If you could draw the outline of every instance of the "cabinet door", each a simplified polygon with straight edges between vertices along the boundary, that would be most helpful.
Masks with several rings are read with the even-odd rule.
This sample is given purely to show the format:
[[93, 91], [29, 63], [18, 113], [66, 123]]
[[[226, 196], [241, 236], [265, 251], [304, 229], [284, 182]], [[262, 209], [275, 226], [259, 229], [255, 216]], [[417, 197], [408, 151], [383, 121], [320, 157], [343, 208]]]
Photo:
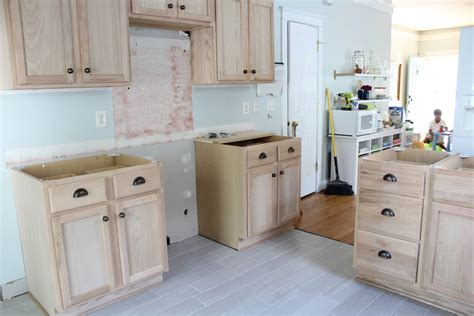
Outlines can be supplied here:
[[216, 2], [216, 21], [218, 77], [218, 81], [244, 81], [249, 79], [248, 44], [248, 4], [247, 0], [220, 0]]
[[299, 215], [300, 189], [301, 165], [299, 159], [293, 159], [295, 160], [284, 161], [279, 163], [278, 195], [278, 210], [280, 224], [281, 223], [285, 222]]
[[277, 189], [277, 164], [270, 164], [250, 169], [248, 172], [248, 183], [247, 187], [248, 191], [248, 225], [249, 237], [255, 236], [268, 230], [276, 226], [277, 222]]
[[107, 205], [89, 209], [81, 209], [74, 212], [53, 217], [52, 222], [61, 290], [64, 307], [68, 307], [112, 290], [115, 286], [115, 280], [114, 276], [115, 266], [113, 262], [113, 245], [110, 241], [114, 223], [111, 219]]
[[79, 24], [79, 30], [81, 42], [81, 58], [83, 78], [83, 82], [88, 83], [117, 83], [129, 81], [130, 64], [129, 57], [128, 20], [126, 0], [79, 0], [78, 4]]
[[158, 194], [153, 194], [124, 201], [116, 204], [116, 211], [118, 218], [118, 232], [123, 282], [126, 284], [166, 271], [168, 267], [167, 260], [166, 238], [162, 197], [162, 193]]
[[269, 81], [274, 80], [274, 40], [273, 5], [273, 0], [249, 0], [249, 22], [250, 54], [250, 64], [252, 79], [258, 81]]
[[212, 0], [178, 0], [178, 17], [184, 19], [194, 20], [199, 21], [203, 21], [207, 22], [212, 20]]
[[149, 15], [163, 17], [177, 17], [177, 0], [132, 0], [132, 13], [137, 14]]
[[16, 70], [17, 84], [24, 85], [66, 84], [75, 82], [74, 39], [72, 24], [72, 17], [71, 4], [69, 0], [9, 0], [12, 37]]
[[474, 263], [473, 259], [474, 251], [473, 243], [474, 237], [474, 209], [438, 203], [432, 203], [432, 207], [430, 215], [429, 233], [426, 245], [426, 269], [424, 278], [425, 286], [436, 291], [466, 302], [474, 302]]

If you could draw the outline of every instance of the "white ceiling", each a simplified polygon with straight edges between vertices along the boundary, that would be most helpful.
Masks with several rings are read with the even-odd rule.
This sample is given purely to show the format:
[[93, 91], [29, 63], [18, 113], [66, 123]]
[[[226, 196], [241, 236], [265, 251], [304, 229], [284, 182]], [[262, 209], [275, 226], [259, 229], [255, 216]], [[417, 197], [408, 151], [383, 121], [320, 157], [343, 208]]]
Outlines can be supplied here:
[[449, 28], [470, 25], [474, 25], [474, 0], [393, 0], [394, 10], [391, 23], [415, 30], [420, 31]]

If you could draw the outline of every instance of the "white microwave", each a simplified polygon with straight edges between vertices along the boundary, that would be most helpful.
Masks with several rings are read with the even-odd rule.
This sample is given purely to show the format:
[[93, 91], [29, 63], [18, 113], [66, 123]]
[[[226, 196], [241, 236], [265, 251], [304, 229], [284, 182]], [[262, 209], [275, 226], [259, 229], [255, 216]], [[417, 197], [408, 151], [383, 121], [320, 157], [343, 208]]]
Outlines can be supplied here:
[[377, 112], [373, 110], [354, 110], [350, 111], [342, 110], [333, 110], [334, 128], [335, 134], [337, 135], [358, 136], [365, 135], [377, 132]]

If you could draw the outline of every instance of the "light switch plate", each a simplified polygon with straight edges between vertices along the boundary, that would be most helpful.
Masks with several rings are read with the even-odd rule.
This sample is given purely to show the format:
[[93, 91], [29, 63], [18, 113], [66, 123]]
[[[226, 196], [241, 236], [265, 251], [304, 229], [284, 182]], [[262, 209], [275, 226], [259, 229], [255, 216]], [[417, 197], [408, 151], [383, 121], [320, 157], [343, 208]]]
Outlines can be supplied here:
[[255, 101], [254, 103], [253, 101], [253, 112], [255, 113], [259, 111], [259, 102]]
[[267, 110], [268, 112], [275, 111], [275, 100], [273, 99], [268, 99], [267, 102]]
[[243, 113], [244, 115], [248, 115], [250, 112], [250, 102], [244, 102], [242, 103], [243, 109]]
[[97, 111], [95, 112], [96, 128], [103, 128], [107, 127], [107, 112], [103, 110], [101, 111]]

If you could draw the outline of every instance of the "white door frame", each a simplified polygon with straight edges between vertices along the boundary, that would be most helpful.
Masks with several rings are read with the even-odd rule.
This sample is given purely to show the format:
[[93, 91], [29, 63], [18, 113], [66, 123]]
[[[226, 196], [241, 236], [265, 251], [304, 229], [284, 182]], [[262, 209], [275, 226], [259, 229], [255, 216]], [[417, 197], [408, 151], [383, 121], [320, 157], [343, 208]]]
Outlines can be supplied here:
[[[319, 40], [322, 44], [323, 40], [323, 16], [298, 10], [280, 7], [281, 15], [281, 55], [285, 70], [285, 77], [282, 95], [282, 135], [289, 135], [288, 120], [288, 48], [288, 22], [294, 22], [317, 27]], [[318, 65], [318, 85], [317, 89], [320, 95], [317, 106], [317, 161], [316, 184], [315, 192], [319, 192], [324, 188], [322, 172], [322, 155], [327, 151], [323, 151], [323, 126], [324, 102], [323, 79], [322, 73], [323, 47], [324, 46], [319, 44]]]

